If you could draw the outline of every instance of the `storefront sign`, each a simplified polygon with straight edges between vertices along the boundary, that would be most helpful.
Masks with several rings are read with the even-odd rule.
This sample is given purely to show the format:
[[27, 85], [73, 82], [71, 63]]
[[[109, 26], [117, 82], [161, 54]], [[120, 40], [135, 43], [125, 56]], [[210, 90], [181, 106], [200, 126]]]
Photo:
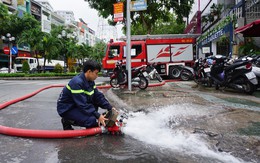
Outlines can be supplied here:
[[220, 29], [220, 30], [211, 35], [210, 35], [205, 39], [202, 41], [202, 45], [204, 45], [218, 38], [224, 34], [225, 33], [223, 29]]
[[233, 29], [232, 23], [230, 23], [228, 24], [216, 32], [213, 33], [208, 35], [206, 38], [201, 41], [201, 44], [202, 46], [207, 44], [217, 39], [226, 33], [232, 33], [232, 34], [229, 35], [232, 35], [233, 34]]

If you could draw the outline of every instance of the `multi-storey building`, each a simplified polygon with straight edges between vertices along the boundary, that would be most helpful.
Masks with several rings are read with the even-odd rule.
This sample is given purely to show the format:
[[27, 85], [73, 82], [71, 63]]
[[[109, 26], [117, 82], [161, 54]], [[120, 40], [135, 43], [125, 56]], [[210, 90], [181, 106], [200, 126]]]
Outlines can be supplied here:
[[[209, 0], [204, 2], [199, 6], [195, 16], [192, 18], [190, 23], [187, 27], [185, 31], [187, 33], [197, 33], [201, 32], [201, 36], [197, 40], [197, 57], [204, 57], [206, 52], [207, 53], [213, 52], [214, 55], [219, 54], [224, 55], [230, 57], [239, 53], [239, 46], [245, 42], [243, 35], [235, 32], [235, 29], [245, 25], [252, 22], [260, 17], [260, 0], [228, 0], [230, 1], [222, 0]], [[199, 13], [200, 17], [197, 13]]]
[[61, 16], [65, 19], [65, 24], [70, 24], [75, 22], [75, 19], [73, 11], [67, 11], [63, 10], [65, 11], [60, 10], [59, 11], [55, 11], [53, 12]]
[[[66, 26], [66, 28], [71, 28], [74, 32], [72, 33], [76, 34], [79, 41], [78, 43], [85, 43], [92, 46], [96, 43], [95, 31], [89, 28], [85, 22], [83, 26], [79, 26], [78, 22], [75, 21], [74, 13], [71, 11], [55, 11], [51, 5], [48, 0], [0, 0], [0, 2], [7, 6], [10, 14], [17, 12], [19, 17], [23, 17], [24, 13], [28, 13], [34, 16], [36, 20], [41, 21], [41, 27], [43, 32], [49, 33], [51, 30], [51, 24], [54, 24], [58, 26]], [[9, 59], [7, 55], [3, 54], [3, 48], [7, 46], [0, 38], [0, 67], [8, 67]], [[30, 51], [30, 46], [26, 44], [18, 44], [18, 52], [17, 56], [31, 56]]]

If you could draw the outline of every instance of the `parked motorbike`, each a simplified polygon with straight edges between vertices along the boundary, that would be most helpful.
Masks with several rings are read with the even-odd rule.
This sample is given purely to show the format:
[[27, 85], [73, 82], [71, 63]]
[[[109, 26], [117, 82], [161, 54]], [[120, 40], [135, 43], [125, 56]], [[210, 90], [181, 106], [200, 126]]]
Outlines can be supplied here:
[[160, 82], [162, 82], [163, 81], [161, 76], [160, 76], [158, 72], [154, 66], [156, 65], [153, 64], [149, 64], [146, 66], [147, 78], [148, 80], [152, 80], [156, 79]]
[[[122, 67], [122, 63], [118, 62], [117, 61], [116, 66], [113, 71], [113, 73], [110, 77], [110, 85], [114, 88], [118, 88], [123, 85], [127, 85], [128, 83], [128, 78], [127, 74], [128, 74], [127, 70], [126, 70]], [[138, 87], [143, 90], [147, 88], [148, 86], [148, 81], [146, 77], [147, 73], [146, 72], [146, 66], [144, 65], [145, 66], [135, 67], [137, 68], [132, 68], [131, 71], [132, 78], [131, 83], [134, 87]]]
[[186, 66], [182, 66], [182, 68], [180, 74], [180, 78], [182, 81], [186, 81], [191, 80], [193, 79], [195, 74], [194, 73], [194, 69], [190, 67]]
[[212, 85], [212, 81], [210, 77], [210, 68], [212, 64], [210, 60], [212, 59], [210, 58], [203, 59], [201, 58], [196, 60], [195, 61], [193, 68], [185, 66], [182, 67], [180, 78], [185, 81], [193, 79], [197, 84], [199, 84], [209, 86], [211, 87]]
[[252, 72], [255, 74], [258, 81], [257, 89], [258, 88], [260, 88], [260, 63], [259, 65], [260, 61], [260, 55], [251, 55], [249, 56], [244, 56], [239, 58], [235, 60], [234, 59], [234, 63], [242, 61], [248, 60], [252, 62]]
[[244, 60], [229, 64], [228, 65], [228, 61], [226, 57], [220, 55], [216, 55], [213, 59], [214, 60], [213, 65], [212, 65], [210, 74], [215, 84], [216, 89], [218, 89], [221, 87], [227, 88], [226, 87], [234, 89], [240, 91], [242, 91], [248, 94], [252, 94], [256, 89], [256, 84], [257, 86], [258, 82], [255, 75], [251, 70], [252, 70], [252, 64], [250, 60]]

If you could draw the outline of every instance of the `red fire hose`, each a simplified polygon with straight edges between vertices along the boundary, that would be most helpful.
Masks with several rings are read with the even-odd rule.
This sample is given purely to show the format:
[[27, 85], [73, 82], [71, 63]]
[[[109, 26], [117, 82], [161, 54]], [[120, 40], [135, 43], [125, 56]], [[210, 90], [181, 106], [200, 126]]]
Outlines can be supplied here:
[[[102, 131], [101, 127], [97, 127], [88, 129], [76, 130], [65, 130], [67, 131], [61, 130], [39, 130], [27, 129], [15, 128], [3, 126], [0, 125], [0, 134], [4, 134], [5, 135], [22, 137], [39, 138], [70, 138], [74, 137], [87, 136], [94, 135], [102, 133]], [[13, 104], [31, 97], [46, 89], [52, 88], [55, 87], [64, 87], [64, 85], [51, 85], [42, 88], [32, 93], [16, 99], [8, 101], [2, 104], [0, 104], [0, 110], [3, 109], [8, 106]], [[110, 88], [107, 86], [98, 86], [99, 89], [106, 88]]]
[[5, 135], [22, 137], [39, 138], [68, 138], [84, 136], [94, 135], [102, 133], [101, 127], [97, 127], [88, 129], [76, 130], [64, 130], [66, 131], [60, 130], [41, 130], [25, 129], [15, 128], [3, 126], [0, 125], [0, 133]]
[[[76, 130], [65, 130], [67, 131], [61, 130], [38, 130], [28, 129], [14, 128], [0, 125], [0, 134], [4, 134], [5, 135], [22, 137], [39, 138], [70, 138], [74, 137], [87, 136], [94, 135], [102, 133], [102, 131], [101, 127], [97, 127], [88, 129]], [[61, 85], [52, 85], [44, 87], [32, 93], [13, 100], [8, 101], [4, 103], [0, 104], [0, 110], [5, 108], [8, 106], [13, 104], [31, 97], [39, 93], [44, 90], [55, 87], [64, 87], [64, 85], [59, 84]], [[160, 86], [165, 84], [165, 82], [162, 82], [158, 84], [150, 84], [149, 87], [151, 87]], [[110, 88], [110, 84], [106, 86], [97, 86], [99, 89]]]

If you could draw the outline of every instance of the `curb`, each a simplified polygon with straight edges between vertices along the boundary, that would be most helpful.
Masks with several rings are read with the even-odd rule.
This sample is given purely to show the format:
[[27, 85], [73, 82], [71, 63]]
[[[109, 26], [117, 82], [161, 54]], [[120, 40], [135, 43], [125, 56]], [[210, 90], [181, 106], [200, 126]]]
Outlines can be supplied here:
[[74, 76], [66, 76], [64, 77], [0, 77], [0, 80], [46, 80], [61, 79], [70, 79]]

